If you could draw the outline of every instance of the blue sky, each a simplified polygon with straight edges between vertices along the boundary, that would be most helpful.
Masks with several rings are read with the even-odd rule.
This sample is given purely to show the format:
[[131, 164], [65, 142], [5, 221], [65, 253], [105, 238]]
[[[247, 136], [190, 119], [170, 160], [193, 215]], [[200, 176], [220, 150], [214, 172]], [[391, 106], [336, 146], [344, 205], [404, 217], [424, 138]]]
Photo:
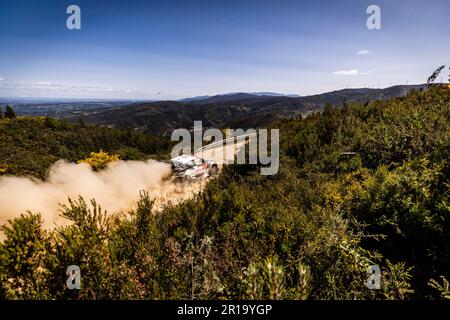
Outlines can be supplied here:
[[[0, 1], [0, 96], [18, 97], [176, 99], [191, 96], [232, 92], [268, 91], [306, 95], [350, 87], [385, 87], [391, 84], [422, 83], [437, 66], [449, 63], [450, 29], [449, 24], [450, 0], [372, 1], [355, 0], [331, 1], [280, 1], [187, 0], [143, 1], [25, 0], [5, 1]], [[370, 30], [366, 27], [367, 7], [373, 3], [381, 7], [381, 30]], [[81, 30], [68, 30], [66, 26], [67, 6], [75, 4], [81, 8]]]

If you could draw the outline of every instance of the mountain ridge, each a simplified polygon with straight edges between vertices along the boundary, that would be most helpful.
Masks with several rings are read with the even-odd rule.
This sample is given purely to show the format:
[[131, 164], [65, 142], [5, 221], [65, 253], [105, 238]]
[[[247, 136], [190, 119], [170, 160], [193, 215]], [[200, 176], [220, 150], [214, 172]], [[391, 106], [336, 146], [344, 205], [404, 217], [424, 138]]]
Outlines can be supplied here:
[[92, 110], [72, 118], [77, 120], [81, 119], [86, 122], [111, 127], [126, 127], [153, 134], [169, 135], [172, 130], [178, 128], [191, 128], [195, 119], [203, 121], [204, 127], [215, 127], [220, 128], [237, 126], [244, 128], [265, 126], [276, 120], [304, 116], [310, 112], [322, 110], [326, 104], [337, 106], [345, 103], [357, 103], [401, 97], [414, 90], [423, 90], [427, 86], [423, 85], [402, 85], [379, 89], [362, 88], [354, 89], [344, 89], [315, 95], [298, 97], [276, 96], [258, 96], [246, 93], [240, 93], [228, 95], [218, 95], [200, 100], [184, 102], [176, 101], [160, 101], [144, 103], [104, 110]]

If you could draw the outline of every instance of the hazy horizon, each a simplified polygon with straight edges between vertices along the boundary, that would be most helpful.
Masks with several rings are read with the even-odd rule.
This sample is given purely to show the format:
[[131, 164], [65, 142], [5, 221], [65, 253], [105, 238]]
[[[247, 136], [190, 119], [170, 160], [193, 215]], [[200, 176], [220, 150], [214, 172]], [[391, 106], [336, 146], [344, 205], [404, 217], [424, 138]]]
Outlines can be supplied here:
[[[142, 98], [138, 99], [130, 98], [102, 98], [90, 97], [82, 98], [60, 97], [24, 97], [16, 96], [6, 97], [0, 96], [0, 103], [5, 103], [5, 101], [19, 101], [23, 103], [29, 101], [29, 103], [40, 103], [49, 102], [60, 103], [83, 102], [103, 102], [114, 101], [118, 102], [122, 101], [127, 102], [146, 102], [169, 101], [177, 101], [194, 98], [201, 98], [239, 94], [248, 94], [265, 96], [261, 93], [275, 94], [279, 94], [282, 96], [294, 98], [297, 97], [305, 97], [323, 94], [336, 91], [349, 90], [368, 89], [381, 90], [397, 86], [415, 86], [426, 85], [426, 83], [420, 83], [414, 84], [397, 84], [386, 87], [377, 88], [367, 87], [359, 87], [339, 88], [336, 90], [326, 91], [305, 95], [298, 95], [294, 93], [283, 93], [270, 91], [266, 92], [226, 92], [208, 95], [197, 94], [197, 95], [183, 97], [175, 99], [150, 99]], [[435, 83], [439, 85], [439, 82]]]

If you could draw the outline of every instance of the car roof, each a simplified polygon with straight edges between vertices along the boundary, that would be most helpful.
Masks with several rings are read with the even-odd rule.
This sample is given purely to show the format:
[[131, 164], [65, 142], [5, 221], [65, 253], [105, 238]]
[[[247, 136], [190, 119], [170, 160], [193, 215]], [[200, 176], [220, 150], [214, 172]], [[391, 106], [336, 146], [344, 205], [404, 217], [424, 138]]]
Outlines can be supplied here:
[[176, 157], [170, 160], [173, 162], [175, 161], [176, 162], [187, 163], [195, 159], [199, 159], [199, 158], [194, 156], [188, 155], [183, 155]]

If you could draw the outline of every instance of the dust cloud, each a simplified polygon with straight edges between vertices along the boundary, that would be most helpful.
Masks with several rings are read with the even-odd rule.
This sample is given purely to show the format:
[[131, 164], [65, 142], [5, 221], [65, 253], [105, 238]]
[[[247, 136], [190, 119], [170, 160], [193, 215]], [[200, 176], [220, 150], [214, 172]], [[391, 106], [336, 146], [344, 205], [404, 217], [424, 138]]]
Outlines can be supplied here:
[[51, 229], [59, 225], [67, 225], [67, 220], [60, 216], [60, 204], [68, 204], [68, 197], [75, 200], [81, 195], [87, 203], [94, 198], [97, 203], [110, 214], [132, 209], [136, 204], [141, 190], [148, 191], [151, 197], [156, 199], [156, 203], [158, 207], [169, 201], [174, 203], [187, 198], [200, 191], [203, 183], [196, 183], [187, 186], [179, 183], [175, 183], [168, 178], [171, 170], [170, 164], [153, 160], [143, 161], [117, 161], [109, 164], [107, 168], [98, 172], [93, 171], [87, 163], [74, 164], [60, 159], [50, 167], [47, 179], [43, 181], [28, 177], [14, 177], [8, 176], [0, 178], [0, 225], [5, 224], [8, 219], [12, 219], [29, 210], [34, 213], [41, 213], [44, 223], [44, 228]]

